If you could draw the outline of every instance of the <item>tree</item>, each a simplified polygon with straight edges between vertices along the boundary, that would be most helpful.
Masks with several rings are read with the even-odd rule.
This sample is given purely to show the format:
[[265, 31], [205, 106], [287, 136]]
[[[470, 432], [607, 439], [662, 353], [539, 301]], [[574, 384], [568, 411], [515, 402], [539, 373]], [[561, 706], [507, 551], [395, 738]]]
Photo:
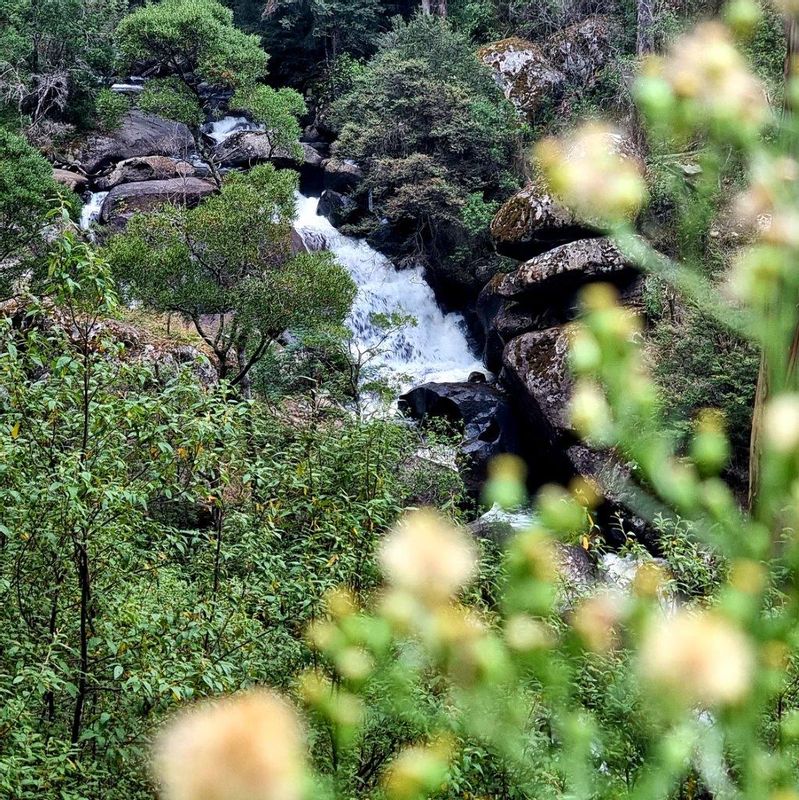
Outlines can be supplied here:
[[110, 74], [113, 68], [113, 29], [127, 7], [127, 0], [9, 0], [0, 6], [0, 105], [5, 104], [30, 122], [30, 134], [41, 137], [47, 134], [47, 127], [55, 120], [64, 120], [84, 126], [90, 125], [93, 100], [101, 84], [101, 77]]
[[220, 193], [193, 210], [169, 206], [158, 212], [133, 216], [125, 233], [112, 238], [107, 255], [127, 294], [153, 309], [178, 313], [189, 319], [214, 356], [218, 377], [247, 392], [250, 371], [280, 334], [294, 325], [310, 326], [341, 323], [353, 300], [354, 286], [346, 271], [337, 265], [329, 253], [292, 253], [292, 229], [296, 176], [290, 171], [277, 171], [270, 165], [258, 166], [246, 175], [234, 173], [227, 176]]
[[237, 90], [236, 105], [243, 110], [251, 110], [255, 119], [268, 127], [268, 134], [278, 146], [295, 147], [299, 132], [296, 118], [304, 112], [304, 103], [296, 93], [288, 89], [276, 90], [261, 83], [267, 72], [268, 55], [261, 47], [257, 36], [244, 34], [233, 25], [233, 12], [215, 0], [164, 0], [135, 10], [121, 21], [116, 32], [117, 45], [124, 61], [130, 65], [140, 61], [155, 61], [160, 73], [168, 76], [149, 81], [138, 99], [142, 109], [184, 122], [193, 132], [197, 146], [217, 181], [221, 182], [212, 151], [208, 147], [200, 129], [210, 110], [208, 86]]
[[505, 100], [487, 70], [476, 60], [470, 42], [441, 19], [419, 15], [409, 23], [400, 23], [382, 39], [379, 52], [355, 78], [353, 88], [333, 106], [333, 119], [342, 128], [336, 147], [337, 153], [355, 160], [365, 169], [365, 189], [371, 191], [377, 218], [388, 218], [404, 247], [405, 256], [447, 259], [460, 247], [467, 262], [481, 255], [462, 217], [469, 196], [477, 192], [489, 203], [516, 183], [508, 165], [512, 164], [519, 141], [519, 124], [514, 110]]
[[15, 280], [31, 269], [30, 259], [40, 244], [40, 237], [48, 222], [48, 213], [56, 208], [60, 202], [61, 188], [52, 180], [52, 167], [23, 138], [0, 127], [0, 265], [0, 296], [6, 295], [13, 290]]

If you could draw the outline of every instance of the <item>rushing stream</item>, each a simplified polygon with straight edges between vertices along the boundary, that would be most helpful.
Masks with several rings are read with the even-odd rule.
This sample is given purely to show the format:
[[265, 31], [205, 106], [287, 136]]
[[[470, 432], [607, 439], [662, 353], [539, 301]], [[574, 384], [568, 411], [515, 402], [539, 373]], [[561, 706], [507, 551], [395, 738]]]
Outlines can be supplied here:
[[[322, 243], [349, 272], [358, 289], [347, 323], [353, 334], [354, 355], [370, 358], [370, 366], [376, 368], [380, 376], [403, 391], [415, 385], [429, 381], [465, 381], [472, 371], [484, 371], [483, 365], [470, 350], [462, 316], [454, 313], [444, 314], [438, 305], [432, 289], [425, 280], [421, 267], [399, 270], [384, 256], [373, 249], [364, 241], [344, 236], [325, 218], [317, 214], [318, 198], [299, 195], [295, 225], [308, 242], [316, 246]], [[379, 317], [395, 313], [412, 318], [413, 322], [395, 329], [388, 329], [378, 323]]]
[[[351, 275], [359, 289], [348, 321], [355, 356], [367, 362], [371, 377], [379, 377], [401, 392], [426, 381], [464, 381], [472, 371], [486, 371], [470, 349], [462, 316], [454, 313], [445, 314], [438, 305], [432, 289], [425, 280], [421, 267], [399, 270], [384, 256], [373, 249], [364, 241], [341, 235], [327, 219], [317, 214], [318, 198], [298, 195], [296, 226], [305, 239], [317, 249], [321, 246], [330, 250]], [[230, 116], [205, 126], [204, 133], [219, 144], [233, 133], [244, 130], [259, 130], [258, 126], [243, 117]], [[97, 220], [107, 192], [91, 193], [83, 208], [80, 223], [88, 231]], [[378, 315], [398, 314], [412, 319], [413, 323], [387, 330], [378, 323]]]

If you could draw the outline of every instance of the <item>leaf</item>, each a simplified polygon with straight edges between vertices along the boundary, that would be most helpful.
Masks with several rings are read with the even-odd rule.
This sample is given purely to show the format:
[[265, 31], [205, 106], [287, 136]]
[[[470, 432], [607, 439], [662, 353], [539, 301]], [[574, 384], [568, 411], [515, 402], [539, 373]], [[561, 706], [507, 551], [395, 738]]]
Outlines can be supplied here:
[[116, 665], [113, 672], [113, 677], [116, 681], [117, 680], [121, 677], [124, 671], [123, 667], [120, 665]]
[[11, 430], [11, 436], [15, 441], [18, 437], [20, 432], [20, 423], [21, 422], [17, 421]]

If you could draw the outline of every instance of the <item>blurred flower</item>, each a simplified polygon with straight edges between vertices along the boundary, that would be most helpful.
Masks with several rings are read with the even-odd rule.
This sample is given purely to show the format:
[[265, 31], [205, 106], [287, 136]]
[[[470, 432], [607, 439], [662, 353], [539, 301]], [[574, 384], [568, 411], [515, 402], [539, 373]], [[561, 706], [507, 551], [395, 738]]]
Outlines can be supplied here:
[[682, 609], [671, 617], [658, 619], [645, 634], [640, 655], [640, 668], [644, 677], [654, 683], [670, 689], [685, 700], [704, 704], [709, 706], [734, 703], [741, 700], [748, 692], [753, 674], [754, 658], [751, 644], [742, 632], [726, 619], [712, 612], [693, 613]]
[[516, 614], [507, 620], [505, 627], [505, 639], [509, 647], [520, 652], [527, 652], [552, 646], [553, 636], [551, 630], [540, 621], [525, 614]]
[[597, 218], [605, 223], [634, 218], [646, 201], [647, 191], [638, 161], [623, 153], [625, 140], [621, 133], [612, 128], [594, 123], [586, 123], [565, 140], [547, 139], [539, 143], [536, 152], [551, 189], [557, 195], [576, 213], [587, 218]]
[[749, 70], [743, 57], [736, 48], [726, 27], [719, 22], [706, 22], [697, 26], [689, 33], [679, 38], [666, 60], [654, 60], [648, 65], [647, 72], [665, 79], [675, 96], [683, 100], [694, 102], [698, 120], [710, 117], [714, 120], [727, 123], [736, 131], [743, 126], [758, 128], [768, 119], [769, 107], [763, 86]]
[[595, 652], [607, 652], [616, 644], [618, 637], [618, 628], [625, 611], [623, 598], [618, 593], [610, 592], [603, 592], [587, 599], [579, 605], [573, 616], [572, 625], [587, 647]]
[[609, 439], [612, 429], [611, 411], [604, 394], [598, 385], [591, 381], [583, 380], [577, 383], [569, 402], [569, 416], [572, 424], [578, 435], [585, 439], [602, 443]]
[[438, 514], [428, 509], [406, 515], [385, 539], [380, 548], [380, 559], [385, 573], [390, 583], [409, 592], [416, 597], [436, 601], [443, 601], [453, 596], [470, 581], [476, 571], [477, 561], [475, 547], [465, 534]]
[[527, 468], [523, 460], [517, 456], [510, 454], [503, 454], [492, 459], [488, 466], [488, 479], [483, 490], [483, 497], [485, 502], [489, 507], [498, 504], [505, 509], [514, 509], [524, 504], [527, 499], [527, 493], [525, 483]]
[[428, 746], [414, 746], [404, 749], [389, 766], [384, 778], [384, 784], [387, 794], [397, 800], [411, 800], [432, 794], [438, 791], [446, 780], [451, 756], [451, 745], [443, 739]]
[[789, 454], [796, 451], [799, 446], [799, 393], [785, 393], [770, 400], [766, 407], [763, 423], [763, 433], [770, 448], [778, 453]]
[[304, 743], [299, 723], [293, 708], [283, 699], [270, 691], [257, 690], [203, 704], [181, 715], [166, 728], [156, 745], [155, 767], [164, 800], [299, 800], [303, 794], [304, 772]]

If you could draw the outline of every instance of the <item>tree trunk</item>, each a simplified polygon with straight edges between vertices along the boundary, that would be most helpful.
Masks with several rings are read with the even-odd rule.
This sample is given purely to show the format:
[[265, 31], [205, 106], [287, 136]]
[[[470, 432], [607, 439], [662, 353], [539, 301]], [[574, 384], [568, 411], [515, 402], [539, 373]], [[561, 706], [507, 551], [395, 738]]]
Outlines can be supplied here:
[[448, 14], [448, 5], [447, 0], [438, 0], [438, 13], [442, 18], [446, 18]]
[[427, 15], [431, 15], [432, 11], [431, 4], [431, 0], [422, 0], [421, 7], [423, 14]]
[[636, 48], [636, 55], [640, 57], [654, 50], [653, 0], [636, 0], [637, 25]]

